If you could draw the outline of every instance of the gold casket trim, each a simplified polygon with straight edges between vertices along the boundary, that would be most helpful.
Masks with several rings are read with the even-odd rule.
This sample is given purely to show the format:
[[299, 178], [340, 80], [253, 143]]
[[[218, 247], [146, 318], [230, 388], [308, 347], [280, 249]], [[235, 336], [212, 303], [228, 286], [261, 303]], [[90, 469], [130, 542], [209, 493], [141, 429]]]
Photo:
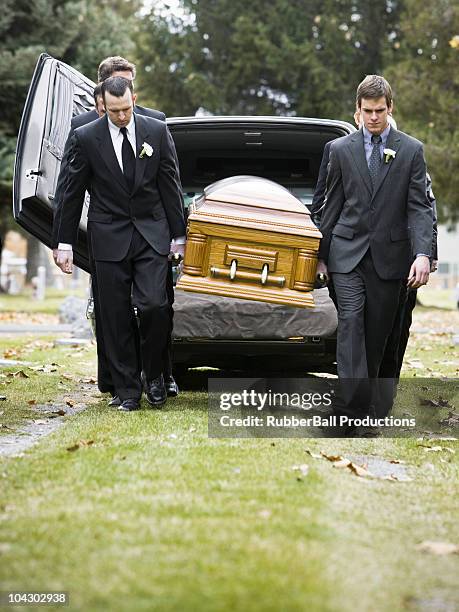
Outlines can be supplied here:
[[277, 303], [300, 307], [314, 307], [312, 292], [314, 285], [318, 248], [321, 234], [311, 221], [307, 208], [284, 187], [262, 178], [242, 176], [225, 179], [207, 187], [188, 217], [187, 241], [182, 274], [177, 284], [178, 288], [195, 292]]

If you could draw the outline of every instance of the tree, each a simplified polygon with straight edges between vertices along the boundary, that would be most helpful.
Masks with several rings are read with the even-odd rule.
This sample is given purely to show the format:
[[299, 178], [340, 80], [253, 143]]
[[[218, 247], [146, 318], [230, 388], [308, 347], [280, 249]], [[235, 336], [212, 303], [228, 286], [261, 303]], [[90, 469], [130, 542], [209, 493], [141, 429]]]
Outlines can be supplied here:
[[96, 79], [97, 67], [101, 59], [109, 55], [132, 54], [134, 50], [135, 12], [139, 7], [140, 1], [106, 0], [96, 3], [86, 0], [75, 2], [71, 0], [3, 0], [0, 18], [0, 104], [2, 111], [0, 122], [0, 240], [11, 224], [12, 188], [14, 149], [23, 107], [34, 68], [39, 55], [45, 51], [79, 69], [90, 77]]
[[258, 0], [248, 3], [243, 0], [181, 0], [182, 11], [174, 15], [155, 4], [155, 9], [143, 19], [137, 54], [143, 63], [140, 78], [143, 96], [158, 105], [169, 114], [194, 114], [201, 106], [215, 114], [272, 114], [314, 116], [352, 119], [356, 85], [366, 73], [381, 70], [383, 48], [396, 28], [398, 5], [396, 1], [379, 0], [369, 3], [362, 0], [274, 0], [268, 3]]
[[459, 164], [459, 132], [456, 119], [459, 111], [459, 75], [457, 69], [459, 54], [459, 8], [455, 0], [428, 0], [420, 5], [416, 0], [406, 0], [400, 23], [400, 38], [395, 44], [394, 54], [395, 60], [387, 72], [395, 91], [395, 115], [402, 130], [414, 135], [425, 143], [427, 164], [431, 175], [441, 220], [459, 220], [459, 177], [457, 171]]

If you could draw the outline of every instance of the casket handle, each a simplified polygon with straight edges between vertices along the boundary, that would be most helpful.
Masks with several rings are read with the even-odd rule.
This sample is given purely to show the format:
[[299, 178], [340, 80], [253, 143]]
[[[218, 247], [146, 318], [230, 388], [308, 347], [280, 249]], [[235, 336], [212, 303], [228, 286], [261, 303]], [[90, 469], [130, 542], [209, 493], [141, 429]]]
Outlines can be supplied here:
[[237, 270], [237, 260], [235, 259], [233, 259], [231, 263], [230, 272], [230, 279], [233, 281], [235, 279]]
[[236, 280], [241, 281], [261, 282], [264, 287], [267, 283], [283, 287], [285, 284], [285, 277], [281, 276], [269, 276], [269, 264], [265, 263], [262, 269], [261, 275], [243, 270], [238, 270], [237, 265], [237, 260], [233, 259], [231, 263], [230, 270], [218, 268], [219, 267], [212, 266], [210, 270], [212, 277], [221, 277], [228, 278], [232, 281]]

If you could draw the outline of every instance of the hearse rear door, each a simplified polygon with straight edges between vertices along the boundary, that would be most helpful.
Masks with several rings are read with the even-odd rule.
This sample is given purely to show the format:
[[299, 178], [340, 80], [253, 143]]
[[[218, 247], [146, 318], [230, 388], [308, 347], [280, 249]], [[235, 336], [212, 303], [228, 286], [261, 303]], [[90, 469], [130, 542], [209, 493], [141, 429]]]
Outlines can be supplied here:
[[[46, 54], [42, 54], [38, 60], [32, 79], [22, 116], [16, 151], [13, 190], [13, 212], [15, 220], [26, 230], [50, 248], [51, 246], [53, 211], [53, 203], [61, 161], [72, 117], [93, 108], [93, 100], [92, 95], [94, 83], [72, 68]], [[85, 206], [81, 219], [78, 243], [74, 251], [74, 262], [82, 269], [89, 271], [86, 235], [87, 210]]]

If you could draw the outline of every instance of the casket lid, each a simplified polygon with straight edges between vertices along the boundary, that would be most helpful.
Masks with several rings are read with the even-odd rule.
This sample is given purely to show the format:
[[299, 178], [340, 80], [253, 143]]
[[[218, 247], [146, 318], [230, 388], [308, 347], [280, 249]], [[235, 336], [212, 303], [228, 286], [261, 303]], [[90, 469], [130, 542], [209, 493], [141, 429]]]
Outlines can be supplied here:
[[227, 178], [216, 182], [205, 188], [202, 196], [198, 199], [189, 216], [189, 220], [203, 221], [228, 225], [308, 236], [321, 237], [320, 233], [311, 220], [309, 212], [305, 205], [285, 188], [277, 183], [261, 177], [240, 175]]
[[307, 210], [300, 200], [294, 196], [284, 187], [277, 183], [261, 177], [245, 175], [240, 175], [227, 178], [216, 182], [204, 189], [204, 194], [206, 201], [229, 202], [227, 203], [241, 204], [263, 208], [270, 208], [278, 211], [295, 212], [308, 215]]

